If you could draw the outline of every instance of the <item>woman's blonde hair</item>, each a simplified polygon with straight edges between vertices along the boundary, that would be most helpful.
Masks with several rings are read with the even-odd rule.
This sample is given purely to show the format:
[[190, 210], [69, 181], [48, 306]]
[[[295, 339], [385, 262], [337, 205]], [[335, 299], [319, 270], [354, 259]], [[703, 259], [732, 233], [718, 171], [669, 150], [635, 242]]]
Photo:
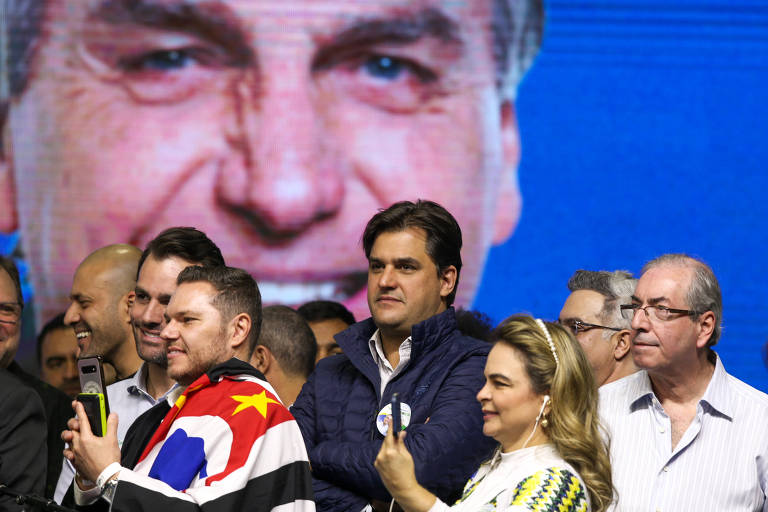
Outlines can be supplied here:
[[[579, 344], [566, 329], [556, 323], [544, 322], [553, 342], [551, 346], [544, 331], [534, 318], [524, 315], [516, 315], [505, 319], [494, 331], [492, 339], [516, 349], [523, 357], [525, 367], [533, 389], [537, 394], [550, 396], [550, 411], [545, 415], [548, 424], [545, 431], [561, 456], [576, 469], [586, 485], [593, 511], [602, 512], [607, 509], [613, 498], [613, 491], [610, 462], [607, 448], [600, 434], [601, 429], [597, 411], [598, 395], [595, 380], [587, 359]], [[553, 355], [553, 346], [557, 356]]]

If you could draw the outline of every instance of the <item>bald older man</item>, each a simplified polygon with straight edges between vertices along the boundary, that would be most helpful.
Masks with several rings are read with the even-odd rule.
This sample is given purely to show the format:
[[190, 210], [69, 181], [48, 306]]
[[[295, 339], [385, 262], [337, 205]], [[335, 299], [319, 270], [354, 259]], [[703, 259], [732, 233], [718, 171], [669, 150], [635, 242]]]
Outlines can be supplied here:
[[75, 273], [70, 294], [71, 302], [66, 312], [64, 320], [65, 324], [74, 328], [81, 356], [100, 355], [115, 368], [117, 379], [122, 380], [134, 374], [139, 368], [142, 362], [136, 350], [130, 320], [130, 308], [132, 304], [139, 259], [142, 253], [137, 247], [124, 244], [115, 244], [98, 249], [86, 257], [80, 264]]

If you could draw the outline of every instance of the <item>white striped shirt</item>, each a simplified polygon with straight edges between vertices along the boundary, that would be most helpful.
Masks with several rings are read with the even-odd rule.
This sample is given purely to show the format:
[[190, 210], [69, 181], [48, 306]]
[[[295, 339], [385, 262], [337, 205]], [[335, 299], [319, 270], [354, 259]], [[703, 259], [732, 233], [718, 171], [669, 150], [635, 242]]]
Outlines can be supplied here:
[[654, 393], [647, 372], [641, 371], [600, 388], [600, 417], [609, 432], [613, 482], [618, 494], [618, 501], [611, 510], [620, 511], [644, 511], [683, 512], [768, 511], [768, 396], [726, 373], [718, 356], [712, 379], [697, 406], [696, 416], [674, 449], [671, 445], [671, 422]]

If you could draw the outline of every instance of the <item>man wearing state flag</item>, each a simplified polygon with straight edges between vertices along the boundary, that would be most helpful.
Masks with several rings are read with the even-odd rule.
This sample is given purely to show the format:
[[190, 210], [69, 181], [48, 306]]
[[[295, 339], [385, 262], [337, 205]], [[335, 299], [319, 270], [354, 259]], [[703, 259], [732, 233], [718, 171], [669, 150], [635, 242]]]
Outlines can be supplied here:
[[233, 268], [192, 266], [183, 270], [177, 279], [178, 287], [166, 309], [167, 324], [161, 334], [167, 345], [169, 375], [181, 385], [166, 403], [158, 404], [138, 419], [126, 437], [122, 463], [116, 437], [118, 417], [110, 414], [106, 436], [102, 438], [92, 435], [81, 404], [76, 402], [77, 419], [70, 420], [70, 429], [62, 435], [72, 448], [64, 452], [78, 470], [75, 488], [76, 501], [81, 505], [93, 503], [101, 496], [112, 511], [235, 511], [246, 510], [313, 511], [311, 478], [305, 446], [296, 423], [261, 373], [247, 364], [259, 334], [261, 319], [261, 302], [257, 284], [245, 271]]

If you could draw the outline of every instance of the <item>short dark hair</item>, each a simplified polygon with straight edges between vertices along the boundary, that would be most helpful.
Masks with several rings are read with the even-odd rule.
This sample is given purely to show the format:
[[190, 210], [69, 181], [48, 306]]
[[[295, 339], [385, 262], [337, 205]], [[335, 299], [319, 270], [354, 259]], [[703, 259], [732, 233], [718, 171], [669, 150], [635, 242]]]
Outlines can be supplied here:
[[177, 277], [177, 286], [185, 283], [206, 282], [212, 285], [218, 292], [212, 303], [217, 310], [221, 313], [223, 322], [227, 322], [240, 313], [245, 313], [249, 315], [252, 324], [248, 340], [248, 357], [250, 357], [259, 337], [262, 319], [261, 298], [257, 283], [245, 270], [224, 266], [189, 266], [182, 270]]
[[356, 322], [353, 314], [342, 304], [338, 302], [325, 300], [316, 300], [305, 303], [297, 309], [298, 314], [302, 316], [306, 322], [319, 322], [325, 320], [338, 319], [348, 325], [352, 325]]
[[388, 208], [381, 210], [371, 218], [365, 228], [362, 240], [366, 258], [370, 258], [370, 254], [376, 239], [381, 233], [403, 231], [410, 228], [417, 228], [423, 230], [426, 234], [426, 252], [437, 267], [439, 276], [450, 266], [454, 266], [457, 272], [455, 286], [451, 293], [445, 298], [449, 307], [454, 301], [459, 282], [459, 277], [462, 264], [461, 256], [462, 238], [460, 226], [453, 216], [442, 206], [432, 201], [419, 199], [414, 203], [410, 201], [403, 201], [395, 203]]
[[48, 321], [42, 328], [37, 337], [37, 344], [36, 348], [37, 360], [40, 367], [42, 367], [42, 346], [45, 339], [52, 331], [60, 329], [73, 329], [69, 326], [65, 325], [64, 321], [65, 313], [60, 313]]
[[287, 306], [281, 305], [272, 305], [264, 308], [262, 314], [263, 318], [261, 331], [257, 344], [262, 345], [269, 349], [277, 360], [282, 370], [287, 374], [307, 378], [314, 368], [317, 349], [317, 345], [315, 337], [306, 320], [297, 312]]
[[[625, 329], [631, 329], [631, 319], [624, 318], [621, 314], [620, 305], [630, 303], [638, 281], [630, 272], [622, 270], [611, 271], [599, 271], [577, 270], [569, 280], [567, 285], [570, 291], [589, 290], [601, 294], [604, 298], [603, 307], [598, 316], [604, 321], [611, 322], [616, 326]], [[609, 334], [609, 330], [603, 334]]]
[[213, 241], [208, 238], [206, 234], [193, 227], [172, 227], [163, 231], [148, 243], [140, 258], [138, 263], [137, 278], [143, 264], [150, 255], [156, 259], [161, 260], [172, 257], [177, 257], [193, 264], [208, 266], [224, 266], [225, 262], [220, 250]]
[[455, 313], [457, 328], [463, 335], [488, 342], [492, 341], [493, 324], [489, 316], [482, 312], [474, 310], [467, 310], [460, 308]]
[[19, 272], [14, 260], [10, 257], [0, 255], [0, 266], [9, 276], [16, 290], [16, 299], [23, 309], [24, 303], [23, 295]]

